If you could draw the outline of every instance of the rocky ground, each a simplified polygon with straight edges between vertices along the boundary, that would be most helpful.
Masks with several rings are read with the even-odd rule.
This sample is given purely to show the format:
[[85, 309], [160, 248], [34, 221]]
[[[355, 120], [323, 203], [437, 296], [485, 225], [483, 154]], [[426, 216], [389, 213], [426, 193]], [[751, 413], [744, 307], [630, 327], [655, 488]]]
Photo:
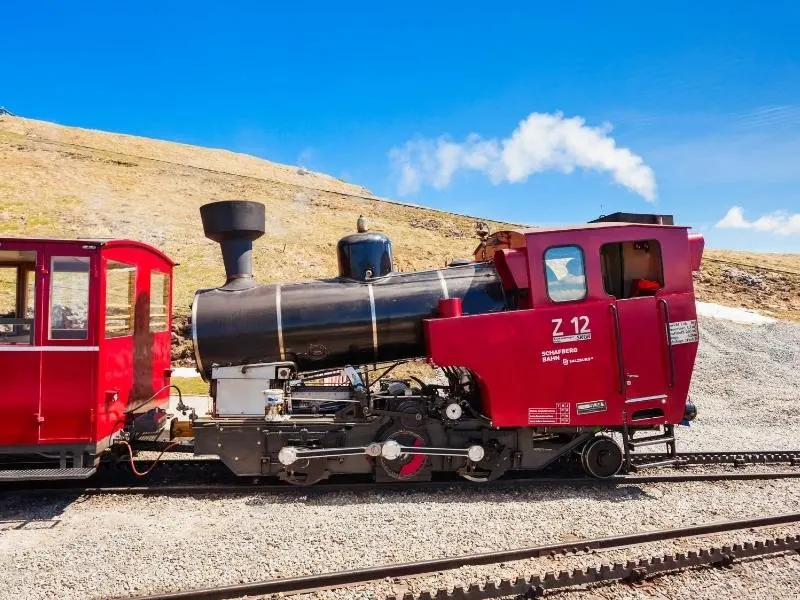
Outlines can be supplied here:
[[[69, 499], [0, 498], [0, 569], [4, 573], [0, 599], [97, 599], [249, 581], [547, 543], [800, 510], [800, 480], [540, 488], [530, 489], [419, 492], [399, 491], [280, 495], [168, 497], [107, 496]], [[681, 449], [800, 448], [800, 427], [797, 422], [800, 381], [800, 325], [781, 323], [753, 326], [704, 319], [693, 395], [700, 412], [696, 423], [680, 430]], [[503, 577], [539, 574], [736, 541], [800, 533], [797, 526], [643, 546], [620, 551], [513, 562], [497, 566], [473, 567], [320, 594], [324, 599], [369, 598]], [[724, 571], [707, 570], [664, 577], [639, 588], [620, 585], [592, 589], [580, 597], [609, 598], [795, 598], [800, 576], [800, 557], [788, 556], [776, 559], [751, 561]], [[561, 598], [579, 597], [573, 592]]]
[[715, 302], [730, 306], [756, 309], [764, 313], [783, 319], [800, 321], [800, 257], [796, 255], [750, 255], [739, 253], [709, 250], [704, 255], [700, 272], [695, 273], [695, 289], [698, 299], [702, 301]]

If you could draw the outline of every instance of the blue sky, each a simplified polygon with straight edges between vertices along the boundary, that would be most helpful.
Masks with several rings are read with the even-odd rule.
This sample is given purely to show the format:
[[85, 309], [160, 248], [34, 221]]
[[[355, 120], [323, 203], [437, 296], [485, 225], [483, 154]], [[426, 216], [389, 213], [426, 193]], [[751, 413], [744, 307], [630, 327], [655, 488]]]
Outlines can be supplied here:
[[379, 195], [460, 212], [531, 224], [578, 222], [615, 210], [674, 213], [679, 222], [701, 229], [713, 247], [800, 252], [800, 2], [545, 3], [531, 2], [472, 2], [336, 3], [196, 2], [12, 2], [2, 9], [0, 104], [17, 114], [68, 124], [243, 151], [280, 162], [299, 163], [366, 186]]

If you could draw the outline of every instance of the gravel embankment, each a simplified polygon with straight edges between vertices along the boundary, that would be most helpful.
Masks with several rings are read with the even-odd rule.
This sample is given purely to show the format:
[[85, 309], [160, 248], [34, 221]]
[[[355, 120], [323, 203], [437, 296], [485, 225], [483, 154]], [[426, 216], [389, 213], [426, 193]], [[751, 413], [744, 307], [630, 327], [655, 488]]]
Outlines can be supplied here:
[[[539, 488], [533, 489], [418, 492], [391, 490], [379, 493], [356, 493], [186, 497], [108, 496], [69, 500], [24, 497], [0, 499], [0, 569], [3, 573], [0, 599], [93, 599], [226, 584], [548, 543], [800, 510], [800, 480], [768, 481]], [[701, 349], [692, 393], [701, 413], [691, 428], [680, 428], [681, 449], [800, 448], [800, 429], [796, 423], [800, 369], [800, 325], [776, 324], [751, 327], [703, 319]], [[797, 526], [638, 547], [632, 550], [514, 562], [498, 566], [464, 568], [415, 579], [377, 582], [366, 587], [320, 593], [321, 599], [368, 598], [500, 578], [578, 568], [703, 546], [800, 533]], [[795, 556], [748, 563], [725, 571], [705, 571], [669, 576], [640, 588], [616, 586], [591, 590], [592, 598], [707, 598], [732, 597], [794, 598], [800, 577], [800, 559]]]
[[700, 317], [700, 345], [690, 394], [698, 409], [698, 418], [688, 427], [678, 427], [679, 448], [686, 451], [736, 449], [751, 450], [800, 448], [800, 325], [782, 321], [755, 326], [745, 325]]
[[[59, 519], [50, 529], [44, 521], [0, 533], [0, 566], [5, 574], [0, 598], [102, 598], [171, 589], [181, 586], [211, 586], [318, 572], [579, 539], [794, 510], [800, 508], [800, 482], [794, 481], [753, 482], [576, 488], [566, 487], [496, 491], [418, 493], [394, 491], [379, 494], [339, 493], [328, 495], [176, 498], [160, 497], [95, 497], [72, 503], [25, 499], [1, 503], [4, 519]], [[400, 583], [383, 582], [364, 588], [380, 594], [468, 583], [488, 577], [512, 576], [585, 566], [696, 546], [682, 542], [596, 555], [522, 561], [501, 566], [470, 567]], [[324, 593], [325, 598], [354, 598], [353, 590]], [[744, 532], [737, 539], [755, 539], [765, 534]], [[796, 526], [774, 529], [786, 535], [797, 531]]]

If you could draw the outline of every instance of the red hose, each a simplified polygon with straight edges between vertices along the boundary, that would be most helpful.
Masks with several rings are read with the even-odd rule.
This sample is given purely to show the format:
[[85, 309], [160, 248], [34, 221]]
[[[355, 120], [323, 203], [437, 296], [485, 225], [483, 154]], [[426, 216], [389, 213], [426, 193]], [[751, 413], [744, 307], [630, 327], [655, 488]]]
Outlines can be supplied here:
[[163, 455], [174, 446], [178, 445], [178, 442], [174, 442], [168, 445], [158, 456], [154, 461], [152, 465], [142, 472], [138, 471], [134, 463], [133, 450], [131, 445], [126, 441], [122, 440], [118, 443], [125, 445], [128, 449], [130, 466], [133, 473], [138, 476], [144, 476], [150, 473], [152, 470], [158, 463]]

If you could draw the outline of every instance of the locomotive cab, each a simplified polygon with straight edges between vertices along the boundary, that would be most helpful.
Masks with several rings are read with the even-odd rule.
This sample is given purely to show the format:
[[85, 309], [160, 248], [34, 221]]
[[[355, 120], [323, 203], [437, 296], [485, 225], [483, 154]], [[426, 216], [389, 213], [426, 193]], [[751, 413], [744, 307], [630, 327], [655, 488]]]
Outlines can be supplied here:
[[[581, 226], [499, 232], [477, 247], [476, 258], [489, 259], [498, 265], [520, 265], [514, 278], [509, 269], [499, 269], [506, 285], [526, 288], [529, 303], [525, 310], [510, 311], [489, 320], [482, 316], [467, 320], [433, 320], [426, 322], [429, 355], [437, 365], [464, 365], [477, 375], [487, 416], [496, 427], [605, 427], [623, 431], [625, 452], [647, 444], [666, 443], [670, 454], [675, 454], [673, 425], [695, 415], [687, 395], [697, 349], [698, 333], [692, 274], [699, 266], [703, 243], [702, 236], [688, 234], [687, 228], [640, 219], [618, 222], [611, 219]], [[487, 361], [482, 352], [452, 342], [467, 336], [480, 337], [515, 349], [500, 360]], [[636, 431], [664, 430], [646, 440], [634, 438]], [[538, 382], [533, 396], [526, 383], [529, 379]]]
[[0, 363], [3, 381], [0, 397], [3, 418], [0, 422], [0, 480], [87, 478], [94, 472], [100, 456], [137, 417], [147, 414], [156, 418], [167, 402], [170, 369], [171, 277], [173, 263], [164, 255], [146, 244], [122, 240], [65, 240], [0, 238]]

